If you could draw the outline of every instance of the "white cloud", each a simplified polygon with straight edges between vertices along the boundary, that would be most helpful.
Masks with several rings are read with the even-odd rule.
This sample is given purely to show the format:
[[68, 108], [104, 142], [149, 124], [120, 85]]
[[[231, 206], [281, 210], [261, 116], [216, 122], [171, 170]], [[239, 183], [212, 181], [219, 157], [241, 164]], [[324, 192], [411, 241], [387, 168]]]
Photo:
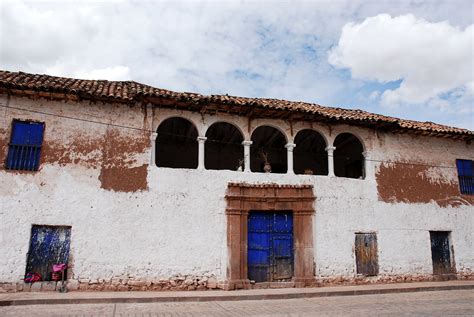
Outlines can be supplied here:
[[[155, 86], [178, 91], [193, 91], [206, 94], [226, 93], [245, 96], [269, 97], [316, 102], [322, 104], [345, 107], [355, 107], [374, 112], [387, 112], [377, 109], [381, 97], [364, 89], [362, 80], [348, 78], [346, 72], [332, 67], [327, 60], [327, 51], [338, 41], [341, 30], [348, 21], [359, 21], [382, 12], [398, 15], [409, 12], [433, 21], [449, 20], [463, 29], [472, 23], [471, 0], [434, 1], [392, 0], [367, 1], [353, 0], [275, 1], [270, 4], [264, 1], [166, 1], [90, 0], [86, 1], [60, 0], [33, 1], [17, 0], [0, 0], [0, 69], [65, 76], [124, 80], [129, 79]], [[436, 118], [426, 117], [435, 122]], [[406, 117], [414, 117], [410, 112]]]
[[121, 81], [130, 79], [129, 68], [125, 66], [115, 66], [99, 69], [95, 69], [87, 71], [82, 70], [75, 73], [77, 74], [73, 77], [84, 79], [98, 79], [117, 80], [121, 80]]
[[350, 69], [354, 78], [384, 82], [394, 81], [402, 79], [400, 87], [392, 90], [387, 90], [381, 95], [382, 102], [388, 105], [407, 103], [417, 104], [427, 102], [431, 99], [460, 87], [471, 86], [474, 79], [473, 51], [474, 43], [474, 25], [470, 25], [463, 30], [453, 26], [447, 22], [431, 23], [423, 19], [416, 18], [413, 14], [392, 17], [386, 13], [365, 19], [362, 23], [349, 23], [344, 26], [337, 46], [332, 49], [329, 54], [329, 62], [336, 67]]

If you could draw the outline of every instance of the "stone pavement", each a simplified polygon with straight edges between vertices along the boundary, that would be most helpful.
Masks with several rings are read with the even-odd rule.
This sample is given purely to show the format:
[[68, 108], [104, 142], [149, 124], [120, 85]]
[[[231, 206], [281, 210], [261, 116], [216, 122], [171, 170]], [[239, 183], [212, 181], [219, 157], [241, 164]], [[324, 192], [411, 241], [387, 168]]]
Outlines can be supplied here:
[[146, 303], [169, 302], [191, 302], [224, 301], [265, 300], [308, 298], [338, 296], [382, 294], [450, 290], [474, 290], [474, 281], [447, 281], [443, 282], [431, 282], [365, 285], [310, 288], [257, 289], [253, 290], [221, 291], [210, 291], [154, 292], [71, 292], [67, 293], [47, 292], [32, 292], [6, 293], [0, 294], [0, 306], [29, 305], [78, 304], [119, 303]]
[[27, 305], [0, 307], [0, 316], [5, 317], [13, 316], [18, 317], [35, 316], [40, 317], [44, 316], [53, 317], [57, 316], [66, 317], [83, 317], [87, 316], [120, 317], [130, 316], [143, 317], [169, 317], [228, 316], [232, 317], [245, 316], [398, 316], [474, 316], [474, 292], [470, 290], [451, 290], [449, 291], [434, 291], [426, 292], [385, 294], [358, 296], [343, 296], [270, 300], [215, 301], [197, 302], [127, 303], [83, 304], [53, 305]]

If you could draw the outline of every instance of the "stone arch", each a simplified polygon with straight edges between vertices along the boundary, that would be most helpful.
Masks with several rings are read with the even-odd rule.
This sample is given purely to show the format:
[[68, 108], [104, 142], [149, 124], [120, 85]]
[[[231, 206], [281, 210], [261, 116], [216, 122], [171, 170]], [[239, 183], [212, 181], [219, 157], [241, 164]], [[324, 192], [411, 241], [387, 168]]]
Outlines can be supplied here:
[[243, 148], [242, 143], [244, 139], [243, 135], [240, 129], [233, 124], [223, 121], [219, 121], [212, 124], [207, 130], [205, 135], [207, 138], [205, 146], [205, 169], [222, 170], [237, 170], [240, 166], [243, 170]]
[[344, 132], [337, 135], [333, 144], [335, 148], [333, 159], [334, 159], [334, 174], [339, 177], [356, 178], [365, 178], [364, 163], [364, 155], [363, 157], [364, 147], [363, 142], [355, 134]]
[[250, 137], [252, 137], [253, 133], [258, 129], [262, 127], [269, 127], [273, 128], [277, 130], [284, 136], [285, 140], [286, 144], [287, 143], [290, 141], [290, 137], [287, 135], [286, 131], [279, 126], [275, 124], [271, 123], [261, 123], [263, 124], [259, 124], [252, 129], [251, 130]]
[[160, 114], [158, 120], [154, 121], [153, 128], [156, 132], [157, 131], [158, 127], [165, 121], [172, 118], [181, 118], [186, 120], [193, 124], [198, 132], [198, 135], [204, 135], [205, 128], [201, 122], [191, 114], [192, 115], [187, 115], [179, 113], [168, 113], [164, 114]]
[[206, 123], [206, 128], [205, 126], [204, 131], [203, 135], [207, 134], [207, 132], [212, 125], [219, 123], [226, 123], [231, 125], [235, 127], [243, 137], [245, 141], [249, 135], [249, 134], [246, 129], [240, 124], [239, 120], [235, 120], [235, 121], [225, 118], [213, 118], [216, 116], [211, 117], [207, 118]]
[[156, 165], [160, 167], [183, 168], [195, 169], [198, 165], [198, 144], [197, 139], [198, 135], [198, 131], [196, 127], [190, 120], [180, 117], [170, 117], [161, 122], [157, 129], [157, 137], [155, 143], [155, 155]]
[[328, 175], [328, 158], [326, 150], [327, 142], [324, 136], [320, 133], [312, 129], [302, 129], [295, 135], [294, 142], [296, 146], [293, 151], [294, 161], [294, 170], [295, 174]]
[[285, 147], [287, 140], [285, 134], [281, 132], [281, 130], [269, 125], [262, 125], [252, 131], [251, 138], [252, 144], [250, 154], [250, 167], [252, 172], [265, 172], [265, 168], [266, 162], [270, 164], [272, 173], [287, 173], [287, 151]]

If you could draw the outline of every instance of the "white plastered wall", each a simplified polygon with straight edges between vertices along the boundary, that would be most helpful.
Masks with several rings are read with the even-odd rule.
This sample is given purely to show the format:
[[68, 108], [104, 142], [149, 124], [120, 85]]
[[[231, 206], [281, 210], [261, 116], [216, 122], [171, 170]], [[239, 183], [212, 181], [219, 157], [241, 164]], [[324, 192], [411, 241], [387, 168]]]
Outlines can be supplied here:
[[[117, 192], [100, 188], [99, 169], [83, 165], [78, 154], [79, 162], [62, 165], [56, 164], [43, 164], [39, 173], [13, 173], [0, 169], [0, 282], [17, 282], [24, 277], [31, 224], [72, 225], [71, 252], [72, 274], [75, 279], [107, 279], [124, 275], [140, 279], [165, 279], [175, 274], [194, 275], [211, 274], [225, 280], [227, 262], [225, 193], [228, 182], [295, 184], [310, 184], [314, 186], [315, 201], [314, 236], [316, 277], [355, 276], [355, 263], [353, 248], [355, 232], [376, 232], [378, 236], [380, 274], [409, 274], [432, 273], [429, 230], [451, 230], [457, 270], [472, 270], [474, 266], [473, 237], [473, 206], [440, 207], [435, 203], [386, 203], [379, 200], [375, 178], [370, 175], [364, 180], [323, 176], [246, 173], [234, 171], [207, 171], [148, 167], [148, 190], [131, 193]], [[23, 98], [12, 98], [9, 105], [30, 109], [41, 109], [48, 112], [108, 123], [145, 128], [155, 131], [161, 121], [171, 116], [179, 116], [192, 120], [202, 137], [213, 122], [226, 121], [238, 126], [248, 141], [255, 127], [266, 124], [275, 126], [285, 132], [288, 141], [292, 141], [298, 131], [305, 128], [316, 128], [331, 143], [340, 132], [352, 132], [363, 140], [365, 148], [375, 160], [396, 160], [413, 159], [430, 163], [453, 165], [455, 158], [474, 159], [472, 146], [460, 141], [386, 134], [376, 136], [371, 130], [343, 125], [331, 126], [298, 122], [292, 124], [282, 120], [251, 120], [244, 118], [219, 114], [214, 116], [173, 110], [157, 109], [144, 115], [139, 108], [119, 105], [42, 101], [40, 106], [37, 101]], [[36, 119], [46, 122], [45, 142], [52, 132], [68, 137], [71, 129], [87, 135], [104, 134], [107, 126], [9, 109], [1, 122], [8, 138], [12, 119]], [[138, 163], [148, 163], [152, 153], [150, 149], [138, 155]], [[456, 174], [455, 169], [442, 170], [442, 177], [453, 178]], [[6, 98], [1, 98], [0, 103], [6, 105]]]

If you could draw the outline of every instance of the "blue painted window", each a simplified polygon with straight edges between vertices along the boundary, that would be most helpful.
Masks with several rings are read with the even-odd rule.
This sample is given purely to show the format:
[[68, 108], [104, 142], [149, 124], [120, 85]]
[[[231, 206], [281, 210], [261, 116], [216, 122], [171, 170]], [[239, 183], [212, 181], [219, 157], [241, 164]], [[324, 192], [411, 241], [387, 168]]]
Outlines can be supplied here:
[[38, 171], [41, 152], [41, 146], [43, 141], [44, 123], [26, 121], [14, 120], [12, 125], [11, 142], [10, 141], [6, 164], [6, 168], [12, 170], [17, 170]]
[[474, 161], [468, 160], [457, 159], [456, 162], [458, 174], [460, 189], [461, 194], [474, 195]]

